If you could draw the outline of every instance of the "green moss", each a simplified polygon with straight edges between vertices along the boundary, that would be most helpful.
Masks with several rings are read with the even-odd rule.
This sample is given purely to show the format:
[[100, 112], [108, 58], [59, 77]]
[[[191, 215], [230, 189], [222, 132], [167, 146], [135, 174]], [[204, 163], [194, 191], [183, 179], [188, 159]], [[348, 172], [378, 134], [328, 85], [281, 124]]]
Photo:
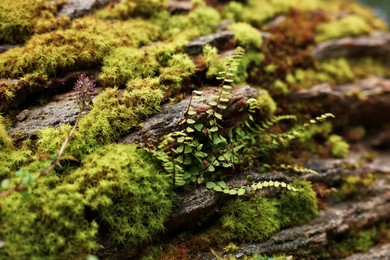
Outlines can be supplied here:
[[77, 185], [69, 185], [53, 188], [49, 186], [40, 185], [40, 187], [32, 190], [28, 195], [21, 193], [15, 193], [1, 200], [0, 205], [0, 236], [5, 245], [0, 248], [0, 258], [9, 259], [68, 259], [85, 258], [88, 253], [97, 248], [96, 237], [98, 225], [94, 222], [90, 222], [85, 219], [85, 213], [84, 209], [86, 202], [84, 195], [77, 192]]
[[327, 23], [322, 24], [317, 27], [317, 34], [315, 38], [316, 42], [320, 42], [332, 39], [335, 39], [347, 36], [353, 36], [364, 35], [368, 34], [372, 31], [372, 27], [362, 18], [358, 16], [354, 15], [348, 15], [337, 20], [331, 21]]
[[[63, 176], [53, 174], [37, 180], [30, 188], [27, 193], [16, 192], [0, 201], [0, 237], [4, 245], [0, 249], [0, 258], [23, 259], [78, 259], [85, 258], [93, 250], [98, 249], [97, 236], [99, 226], [105, 230], [115, 242], [125, 242], [132, 245], [136, 245], [152, 238], [157, 233], [163, 230], [163, 224], [171, 209], [171, 196], [169, 176], [159, 174], [154, 167], [147, 153], [132, 146], [121, 144], [113, 144], [101, 148], [84, 159], [78, 169]], [[29, 167], [31, 174], [42, 168], [42, 164]]]
[[290, 183], [294, 188], [298, 189], [298, 192], [287, 190], [282, 190], [279, 201], [280, 201], [280, 207], [281, 221], [283, 226], [300, 225], [304, 224], [311, 220], [318, 215], [317, 201], [316, 194], [311, 187], [311, 183], [304, 181], [297, 180]]
[[189, 77], [195, 73], [195, 65], [187, 54], [174, 54], [171, 59], [170, 58], [166, 67], [161, 69], [160, 79], [164, 85], [169, 86], [169, 92], [176, 92], [181, 89], [183, 80]]
[[254, 51], [250, 51], [246, 53], [245, 53], [239, 65], [234, 79], [235, 83], [246, 83], [249, 78], [253, 78], [256, 77], [257, 72], [252, 69], [258, 67], [262, 64], [262, 63], [265, 57], [262, 53]]
[[331, 135], [326, 143], [326, 144], [331, 150], [331, 152], [334, 157], [341, 158], [345, 158], [348, 154], [349, 150], [349, 146], [348, 143], [345, 142], [341, 136], [335, 135]]
[[248, 50], [249, 49], [253, 48], [254, 49], [258, 49], [261, 47], [262, 41], [261, 35], [259, 31], [253, 27], [248, 24], [244, 23], [234, 23], [228, 27], [229, 30], [235, 33], [235, 38], [239, 45], [243, 47]]
[[175, 37], [178, 35], [188, 40], [202, 35], [206, 35], [214, 32], [221, 21], [221, 17], [217, 10], [213, 8], [209, 7], [204, 7], [200, 6], [191, 11], [189, 14], [183, 15], [177, 15], [173, 16], [166, 20], [162, 26], [163, 32], [163, 38], [170, 38]]
[[[163, 97], [161, 90], [157, 89], [144, 88], [130, 91], [120, 91], [116, 89], [108, 89], [99, 95], [94, 103], [92, 110], [84, 117], [80, 121], [78, 130], [76, 131], [71, 143], [68, 145], [67, 152], [72, 154], [78, 158], [82, 158], [84, 154], [90, 153], [95, 149], [100, 146], [111, 143], [119, 139], [121, 136], [132, 128], [139, 126], [144, 119], [158, 111]], [[58, 128], [45, 128], [39, 133], [38, 146], [38, 154], [56, 153], [69, 132], [71, 127], [68, 125], [64, 125]]]
[[152, 77], [156, 75], [159, 69], [159, 65], [155, 58], [147, 53], [145, 50], [132, 48], [128, 47], [122, 47], [116, 49], [111, 52], [111, 54], [104, 59], [103, 64], [101, 78], [109, 84], [113, 86], [125, 86], [128, 81], [137, 78], [148, 77]]
[[277, 106], [275, 102], [270, 95], [266, 90], [261, 90], [263, 91], [259, 91], [259, 94], [257, 98], [258, 102], [260, 105], [260, 107], [258, 109], [263, 118], [271, 118], [274, 113], [275, 113]]
[[103, 147], [84, 159], [80, 168], [70, 174], [65, 181], [80, 185], [79, 191], [84, 195], [89, 207], [98, 215], [97, 221], [107, 228], [112, 239], [118, 242], [135, 245], [152, 239], [154, 235], [164, 229], [163, 224], [169, 214], [171, 209], [170, 190], [170, 176], [159, 174], [154, 167], [149, 155], [145, 152], [135, 147], [121, 144], [115, 144]]
[[8, 136], [4, 123], [4, 119], [0, 114], [0, 149], [9, 149], [13, 148], [13, 143], [12, 139]]
[[361, 190], [370, 186], [373, 184], [376, 178], [374, 174], [370, 173], [366, 173], [368, 174], [360, 175], [351, 175], [344, 178], [342, 183], [340, 187], [338, 187], [336, 192], [332, 193], [332, 197], [338, 200], [349, 198], [349, 199], [354, 198], [358, 200], [363, 199], [364, 199], [364, 194], [361, 193]]
[[52, 76], [64, 73], [71, 70], [90, 68], [100, 65], [103, 59], [113, 47], [124, 45], [128, 45], [137, 47], [144, 43], [149, 41], [158, 35], [157, 27], [147, 22], [134, 21], [124, 22], [119, 22], [112, 24], [87, 17], [74, 23], [72, 29], [64, 30], [58, 30], [54, 32], [39, 35], [35, 35], [22, 47], [14, 48], [4, 53], [0, 54], [0, 77], [9, 78], [15, 78], [23, 76], [29, 73], [37, 72], [45, 75]]
[[244, 201], [238, 197], [236, 200], [230, 201], [221, 209], [222, 217], [221, 216], [222, 235], [231, 240], [248, 241], [252, 242], [257, 241], [263, 241], [280, 229], [280, 222], [278, 218], [278, 210], [277, 203], [275, 200], [263, 198], [254, 198], [248, 201]]
[[341, 242], [337, 243], [331, 250], [333, 254], [339, 257], [343, 257], [357, 252], [361, 252], [368, 251], [371, 247], [377, 243], [378, 237], [378, 229], [375, 227], [363, 230], [354, 230], [350, 231], [342, 237]]
[[144, 17], [150, 17], [155, 16], [162, 12], [166, 9], [168, 2], [167, 0], [124, 0], [117, 3], [109, 6], [101, 10], [96, 13], [97, 17], [104, 19], [127, 19], [131, 17], [143, 16]]
[[51, 4], [47, 1], [41, 0], [32, 1], [28, 0], [4, 0], [0, 2], [0, 44], [7, 43], [20, 43], [25, 41], [31, 37], [33, 33], [41, 33], [50, 31], [58, 28], [67, 26], [69, 23], [69, 18], [55, 18], [54, 15], [56, 12], [56, 4]]

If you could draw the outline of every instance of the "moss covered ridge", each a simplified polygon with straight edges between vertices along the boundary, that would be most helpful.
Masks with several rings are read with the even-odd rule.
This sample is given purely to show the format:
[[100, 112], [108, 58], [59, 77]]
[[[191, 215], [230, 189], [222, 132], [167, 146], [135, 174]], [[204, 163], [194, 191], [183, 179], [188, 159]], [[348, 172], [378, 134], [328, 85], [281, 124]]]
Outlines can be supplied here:
[[[165, 230], [164, 223], [171, 214], [173, 203], [172, 180], [151, 158], [149, 154], [133, 145], [118, 144], [123, 136], [142, 125], [145, 119], [159, 112], [162, 104], [179, 100], [204, 86], [215, 85], [219, 72], [225, 69], [225, 61], [230, 49], [241, 45], [247, 49], [234, 78], [234, 84], [249, 84], [267, 89], [266, 95], [260, 95], [257, 100], [262, 103], [261, 120], [281, 111], [275, 104], [290, 93], [322, 83], [328, 83], [332, 86], [352, 82], [369, 74], [383, 76], [389, 74], [380, 62], [369, 57], [361, 60], [337, 59], [319, 62], [311, 58], [310, 51], [316, 43], [348, 36], [368, 35], [377, 30], [386, 30], [386, 26], [369, 9], [347, 1], [326, 1], [316, 0], [294, 1], [272, 0], [214, 1], [192, 0], [192, 9], [187, 12], [173, 14], [168, 12], [169, 0], [122, 0], [80, 18], [56, 17], [64, 1], [3, 0], [0, 4], [0, 44], [20, 44], [0, 55], [0, 109], [4, 114], [0, 116], [0, 192], [25, 178], [27, 173], [34, 175], [47, 166], [51, 157], [55, 156], [71, 128], [69, 124], [44, 128], [38, 135], [17, 144], [7, 135], [7, 129], [12, 126], [13, 112], [8, 110], [11, 105], [18, 110], [24, 108], [19, 102], [26, 93], [46, 93], [45, 85], [53, 79], [83, 70], [94, 71], [104, 89], [94, 101], [91, 110], [82, 118], [61, 162], [52, 174], [29, 186], [26, 192], [13, 194], [0, 201], [0, 258], [84, 258], [100, 249], [103, 236], [119, 247], [126, 245], [136, 248], [152, 242]], [[300, 192], [283, 191], [270, 198], [240, 198], [227, 202], [220, 210], [220, 217], [215, 226], [216, 234], [206, 235], [201, 239], [221, 248], [233, 243], [264, 241], [280, 229], [305, 223], [318, 215], [316, 196], [309, 182], [297, 181], [292, 183]], [[349, 147], [341, 136], [341, 132], [334, 133], [329, 124], [308, 130], [303, 134], [304, 146], [312, 152], [340, 158], [347, 156]], [[191, 56], [184, 51], [189, 41], [222, 29], [235, 33], [222, 51], [211, 45], [206, 45], [200, 54]], [[260, 155], [274, 159], [269, 163], [282, 164], [292, 161], [293, 157], [283, 158], [283, 152], [274, 156]], [[277, 133], [290, 126], [286, 123], [271, 129]], [[289, 146], [286, 154], [300, 153]], [[256, 170], [267, 170], [269, 165], [256, 166]], [[35, 103], [32, 96], [27, 95], [27, 102]], [[272, 21], [282, 14], [284, 19]], [[226, 251], [235, 250], [232, 244]]]

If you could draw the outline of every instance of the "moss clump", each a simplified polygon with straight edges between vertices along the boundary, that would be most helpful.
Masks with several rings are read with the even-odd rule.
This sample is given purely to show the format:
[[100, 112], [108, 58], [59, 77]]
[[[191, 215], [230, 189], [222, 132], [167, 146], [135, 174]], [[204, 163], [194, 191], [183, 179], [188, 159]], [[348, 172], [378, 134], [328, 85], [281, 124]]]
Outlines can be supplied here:
[[234, 23], [228, 27], [228, 29], [235, 33], [235, 38], [239, 45], [244, 47], [246, 49], [259, 49], [261, 45], [262, 41], [260, 32], [256, 29], [248, 24], [244, 23]]
[[57, 3], [52, 4], [47, 1], [41, 0], [32, 1], [28, 0], [4, 0], [0, 2], [0, 44], [9, 43], [20, 43], [25, 41], [31, 37], [33, 33], [41, 33], [46, 32], [69, 25], [69, 18], [64, 17], [62, 18], [55, 18], [54, 14], [56, 13], [56, 5], [61, 4], [61, 1], [54, 1]]
[[164, 85], [169, 86], [169, 92], [174, 93], [181, 89], [182, 85], [181, 85], [184, 79], [188, 78], [195, 73], [195, 65], [187, 54], [174, 54], [169, 60], [167, 66], [161, 69], [160, 79]]
[[108, 229], [111, 238], [117, 242], [135, 245], [152, 239], [154, 235], [164, 229], [163, 224], [169, 214], [171, 209], [170, 190], [170, 180], [168, 175], [163, 175], [158, 173], [150, 160], [150, 156], [145, 152], [135, 147], [121, 144], [114, 144], [103, 147], [87, 157], [85, 157], [80, 168], [70, 174], [66, 179], [67, 182], [78, 184], [80, 193], [84, 194], [86, 200], [88, 205], [98, 216], [97, 221]]
[[104, 59], [103, 64], [101, 78], [109, 84], [113, 86], [125, 86], [128, 81], [137, 78], [152, 77], [156, 75], [159, 68], [159, 64], [154, 57], [148, 54], [145, 50], [128, 47], [121, 47], [114, 50]]
[[13, 143], [12, 139], [8, 136], [4, 123], [4, 120], [2, 116], [0, 114], [0, 149], [9, 149], [13, 148]]
[[379, 233], [377, 227], [373, 227], [373, 228], [361, 230], [353, 230], [348, 232], [341, 237], [340, 236], [341, 241], [336, 244], [331, 249], [332, 254], [337, 257], [344, 257], [357, 252], [364, 252], [369, 250], [372, 246], [376, 244], [380, 237], [378, 237]]
[[57, 31], [34, 36], [22, 47], [14, 48], [4, 53], [0, 54], [0, 77], [7, 78], [14, 78], [21, 77], [27, 74], [36, 72], [44, 75], [51, 76], [60, 75], [68, 71], [79, 69], [93, 68], [101, 64], [103, 59], [109, 52], [112, 48], [124, 45], [138, 47], [145, 42], [148, 42], [158, 35], [158, 31], [157, 27], [147, 22], [134, 21], [124, 22], [110, 23], [87, 17], [87, 18], [74, 22], [71, 29]]
[[[0, 249], [0, 258], [23, 259], [27, 258], [38, 259], [78, 259], [85, 258], [93, 250], [98, 249], [97, 236], [99, 231], [105, 230], [116, 243], [124, 242], [136, 245], [150, 239], [164, 228], [163, 224], [171, 209], [171, 196], [169, 176], [159, 174], [154, 167], [148, 155], [135, 147], [122, 144], [112, 144], [101, 148], [84, 159], [78, 169], [65, 175], [59, 175], [55, 174], [39, 179], [29, 187], [28, 193], [14, 193], [0, 201], [0, 237], [4, 245]], [[29, 170], [34, 173], [34, 167], [30, 166]]]
[[371, 173], [367, 173], [369, 174], [359, 175], [351, 175], [344, 178], [342, 183], [340, 187], [338, 187], [336, 192], [332, 193], [332, 197], [336, 199], [336, 200], [349, 198], [349, 199], [353, 198], [358, 200], [363, 199], [364, 199], [364, 194], [361, 193], [361, 190], [370, 186], [375, 182], [376, 176]]
[[124, 0], [117, 3], [109, 6], [97, 12], [97, 17], [104, 19], [127, 19], [131, 17], [135, 17], [139, 16], [146, 17], [150, 17], [158, 15], [161, 12], [165, 10], [169, 0]]
[[[86, 200], [84, 195], [79, 193], [76, 185], [65, 185], [53, 188], [48, 185], [40, 185], [40, 187], [32, 190], [29, 194], [15, 193], [1, 200], [0, 205], [0, 236], [5, 245], [0, 248], [0, 258], [9, 259], [54, 259], [85, 258], [88, 253], [97, 248], [96, 237], [98, 229], [96, 222], [90, 222], [85, 219], [85, 208]], [[50, 183], [49, 178], [45, 178], [46, 184]]]
[[[99, 95], [95, 102], [91, 111], [84, 117], [80, 121], [78, 130], [76, 131], [71, 143], [68, 145], [67, 152], [72, 154], [78, 158], [82, 158], [86, 154], [90, 153], [100, 146], [111, 143], [119, 139], [119, 137], [130, 129], [139, 126], [144, 119], [158, 111], [163, 97], [161, 90], [146, 88], [129, 91], [121, 91], [115, 89], [108, 89]], [[54, 128], [45, 128], [39, 133], [38, 150], [38, 154], [56, 153], [69, 132], [71, 127], [68, 125], [64, 125], [56, 129]]]
[[348, 155], [349, 149], [349, 144], [345, 142], [341, 136], [335, 135], [331, 135], [326, 143], [326, 144], [330, 149], [333, 156], [337, 158], [344, 158]]
[[189, 14], [183, 15], [177, 15], [170, 17], [163, 23], [162, 28], [162, 35], [164, 39], [170, 39], [178, 37], [187, 39], [187, 40], [214, 32], [221, 21], [221, 16], [218, 11], [213, 8], [200, 6], [192, 10]]
[[280, 212], [282, 220], [281, 221], [283, 226], [290, 226], [295, 224], [300, 225], [304, 224], [311, 220], [318, 215], [318, 211], [316, 194], [313, 190], [310, 183], [306, 181], [301, 181], [297, 180], [290, 183], [294, 188], [298, 189], [298, 192], [294, 192], [289, 190], [282, 190], [279, 201], [280, 203]]
[[252, 242], [257, 241], [263, 241], [280, 229], [281, 224], [278, 215], [279, 212], [276, 201], [272, 199], [260, 198], [256, 198], [246, 201], [239, 198], [228, 202], [221, 210], [222, 215], [221, 219], [222, 235], [223, 236], [230, 240], [248, 241]]
[[342, 18], [322, 24], [317, 27], [317, 34], [315, 38], [316, 42], [320, 42], [332, 39], [335, 39], [347, 36], [353, 36], [364, 35], [368, 34], [372, 31], [372, 27], [362, 18], [358, 16], [354, 15], [349, 15]]

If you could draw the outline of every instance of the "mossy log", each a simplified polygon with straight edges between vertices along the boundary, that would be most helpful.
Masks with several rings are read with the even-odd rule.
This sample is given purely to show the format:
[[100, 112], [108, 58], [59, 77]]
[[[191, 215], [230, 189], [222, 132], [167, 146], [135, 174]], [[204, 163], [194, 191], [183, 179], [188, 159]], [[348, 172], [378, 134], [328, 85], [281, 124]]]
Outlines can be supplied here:
[[[366, 227], [382, 221], [390, 220], [390, 197], [389, 186], [387, 186], [387, 191], [380, 196], [368, 198], [363, 202], [357, 202], [355, 201], [342, 203], [338, 205], [332, 206], [320, 213], [320, 217], [305, 225], [284, 230], [271, 237], [267, 242], [242, 246], [233, 256], [240, 258], [247, 255], [251, 255], [257, 253], [270, 255], [283, 253], [306, 258], [317, 254], [324, 253], [327, 245], [332, 238], [345, 232], [352, 229], [358, 229]], [[213, 258], [204, 258], [208, 260]]]
[[347, 57], [352, 58], [368, 56], [380, 58], [386, 61], [390, 56], [390, 33], [386, 32], [382, 33], [375, 33], [369, 36], [349, 37], [335, 40], [331, 40], [326, 42], [321, 43], [314, 47], [312, 53], [315, 58], [320, 61], [332, 58]]
[[[384, 154], [372, 162], [368, 163], [364, 163], [357, 167], [362, 155], [353, 154], [345, 159], [315, 159], [308, 161], [306, 165], [320, 174], [307, 174], [300, 177], [302, 179], [307, 180], [313, 183], [325, 184], [329, 186], [335, 185], [340, 182], [349, 175], [360, 176], [370, 173], [376, 173], [380, 175], [372, 187], [362, 187], [361, 191], [363, 191], [374, 196], [390, 192], [390, 186], [384, 182], [389, 181], [390, 167], [390, 154]], [[229, 199], [229, 195], [214, 192], [205, 188], [201, 188], [184, 194], [179, 194], [175, 201], [175, 209], [169, 220], [165, 223], [168, 230], [176, 230], [184, 227], [189, 228], [196, 226], [200, 215], [205, 216], [205, 214], [215, 212], [220, 204]], [[228, 186], [236, 187], [247, 184], [247, 175], [251, 175], [254, 182], [269, 180], [286, 182], [290, 182], [291, 180], [287, 173], [258, 174], [253, 172], [245, 172], [226, 182]], [[260, 191], [262, 196], [270, 196], [275, 193], [275, 188], [269, 188]], [[388, 203], [390, 198], [390, 193], [388, 197], [384, 203]]]

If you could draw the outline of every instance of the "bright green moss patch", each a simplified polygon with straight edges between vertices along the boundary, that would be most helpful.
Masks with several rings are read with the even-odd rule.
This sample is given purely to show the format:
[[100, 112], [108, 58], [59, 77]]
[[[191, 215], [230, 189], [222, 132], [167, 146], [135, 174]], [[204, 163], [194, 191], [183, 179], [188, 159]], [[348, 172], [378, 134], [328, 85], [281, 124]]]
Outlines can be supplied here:
[[37, 72], [44, 75], [53, 76], [69, 71], [79, 69], [93, 68], [100, 65], [103, 59], [113, 47], [124, 45], [128, 45], [137, 47], [146, 42], [148, 42], [158, 35], [157, 27], [149, 23], [140, 21], [120, 22], [113, 24], [86, 17], [85, 19], [74, 22], [72, 29], [62, 30], [58, 30], [54, 32], [34, 36], [22, 47], [14, 48], [4, 53], [0, 54], [0, 77], [9, 78], [14, 78], [21, 77], [29, 73]]
[[364, 199], [364, 194], [361, 193], [361, 190], [365, 188], [370, 187], [374, 182], [376, 178], [375, 174], [369, 173], [362, 175], [351, 175], [344, 178], [342, 184], [338, 187], [336, 192], [332, 193], [332, 197], [338, 200], [355, 198], [356, 200]]
[[0, 114], [0, 148], [3, 149], [9, 149], [13, 147], [13, 143], [12, 139], [8, 136], [4, 123], [4, 120], [2, 116]]
[[134, 146], [130, 146], [121, 144], [113, 144], [102, 148], [98, 150], [84, 159], [81, 167], [67, 177], [66, 181], [80, 185], [79, 191], [84, 195], [89, 207], [98, 214], [98, 222], [105, 226], [113, 240], [129, 245], [135, 245], [148, 240], [152, 240], [153, 236], [164, 229], [163, 223], [168, 216], [171, 210], [170, 189], [170, 176], [163, 174], [159, 174], [154, 167], [149, 155], [144, 151], [138, 149]]
[[347, 36], [352, 36], [365, 35], [371, 33], [372, 29], [368, 23], [362, 18], [358, 16], [354, 15], [350, 15], [339, 19], [339, 20], [330, 21], [330, 22], [322, 24], [317, 27], [317, 34], [315, 40], [318, 42], [327, 41], [325, 40], [335, 39]]
[[291, 184], [294, 188], [298, 189], [298, 192], [287, 190], [282, 190], [279, 201], [280, 205], [280, 211], [282, 218], [281, 222], [283, 226], [300, 225], [304, 224], [311, 220], [318, 215], [318, 211], [316, 194], [313, 190], [310, 183], [306, 181], [294, 181]]
[[[161, 90], [147, 88], [137, 89], [130, 91], [121, 91], [115, 89], [109, 89], [100, 94], [94, 103], [92, 110], [84, 117], [80, 121], [79, 126], [66, 151], [76, 157], [80, 158], [96, 149], [97, 147], [117, 141], [122, 135], [132, 128], [139, 126], [144, 119], [158, 111], [163, 97]], [[68, 125], [64, 125], [58, 128], [45, 128], [39, 133], [38, 150], [39, 154], [52, 153], [56, 153], [69, 132], [71, 127]]]
[[109, 84], [113, 86], [124, 86], [130, 80], [137, 78], [154, 77], [157, 73], [159, 68], [159, 64], [154, 57], [147, 53], [146, 50], [138, 49], [127, 47], [121, 47], [113, 50], [111, 54], [105, 58], [103, 64], [101, 78], [105, 80]]
[[107, 19], [127, 19], [131, 17], [141, 16], [145, 17], [149, 17], [158, 15], [158, 14], [166, 9], [169, 0], [124, 0], [117, 3], [109, 6], [99, 11], [95, 14], [100, 18]]
[[277, 214], [279, 213], [276, 201], [272, 199], [260, 198], [254, 198], [247, 201], [237, 198], [238, 199], [228, 202], [221, 210], [222, 216], [221, 218], [222, 236], [229, 240], [249, 241], [253, 242], [258, 241], [263, 241], [280, 229], [281, 224]]
[[259, 31], [248, 24], [244, 23], [234, 23], [227, 28], [235, 33], [235, 38], [239, 45], [243, 47], [248, 50], [249, 49], [259, 49], [261, 45], [262, 41], [260, 32]]
[[114, 50], [104, 61], [101, 77], [107, 82], [107, 84], [120, 86], [131, 85], [132, 80], [138, 80], [138, 82], [144, 78], [158, 77], [161, 83], [161, 90], [166, 90], [171, 93], [176, 92], [181, 89], [181, 84], [184, 79], [188, 78], [195, 73], [195, 65], [188, 55], [180, 53], [165, 56], [160, 54], [158, 46], [157, 48], [152, 47], [138, 50], [133, 48], [123, 47]]
[[31, 1], [29, 0], [2, 0], [0, 3], [0, 44], [9, 43], [20, 43], [25, 41], [31, 37], [33, 33], [41, 33], [51, 31], [55, 29], [68, 26], [70, 21], [67, 17], [57, 18], [53, 15], [56, 13], [56, 5], [61, 3], [61, 1], [54, 1], [55, 5], [48, 2], [50, 1], [40, 0]]
[[[122, 144], [114, 144], [108, 146], [104, 146], [85, 158], [81, 163], [81, 167], [65, 176], [53, 175], [37, 180], [30, 188], [27, 193], [16, 192], [0, 201], [0, 233], [1, 241], [5, 243], [0, 249], [0, 258], [21, 259], [19, 258], [76, 259], [85, 258], [91, 251], [99, 248], [97, 241], [99, 226], [103, 227], [112, 239], [116, 242], [129, 244], [133, 246], [152, 239], [154, 235], [164, 229], [163, 224], [171, 210], [171, 196], [169, 176], [158, 173], [146, 152], [135, 147]], [[35, 167], [28, 167], [31, 171]]]
[[344, 158], [348, 155], [349, 149], [349, 144], [345, 141], [344, 141], [342, 137], [337, 135], [331, 135], [327, 141], [326, 144], [330, 149], [333, 156], [337, 158]]
[[33, 189], [27, 196], [22, 193], [15, 193], [0, 201], [0, 236], [5, 245], [0, 250], [0, 258], [7, 259], [23, 259], [27, 258], [32, 259], [68, 259], [85, 258], [88, 253], [97, 248], [96, 238], [98, 226], [94, 221], [90, 222], [85, 219], [85, 210], [86, 200], [84, 195], [79, 193], [77, 189], [77, 185], [68, 184], [53, 188], [49, 186], [41, 185], [37, 188]]

